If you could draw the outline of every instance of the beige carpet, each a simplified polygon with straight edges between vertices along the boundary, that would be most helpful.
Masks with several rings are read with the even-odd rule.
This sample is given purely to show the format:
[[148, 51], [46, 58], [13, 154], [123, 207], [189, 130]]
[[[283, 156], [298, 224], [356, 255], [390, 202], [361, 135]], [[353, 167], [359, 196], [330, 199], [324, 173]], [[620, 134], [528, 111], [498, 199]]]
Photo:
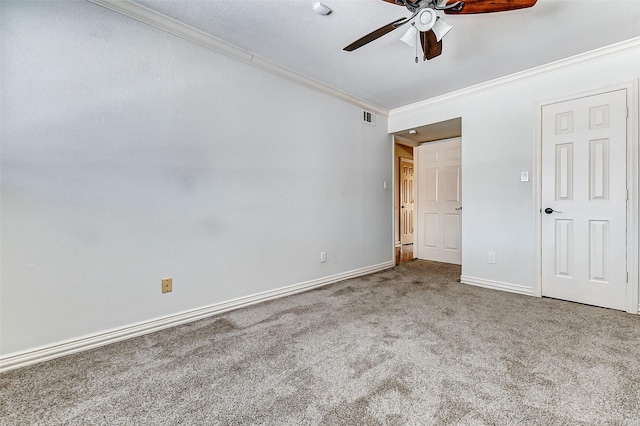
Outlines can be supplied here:
[[529, 297], [466, 286], [458, 283], [459, 267], [416, 260], [387, 271], [259, 305], [105, 347], [0, 374], [0, 423], [4, 425], [103, 424], [171, 425], [175, 424], [362, 425], [438, 424], [483, 425], [542, 424], [640, 425], [640, 317], [619, 312], [554, 300]]

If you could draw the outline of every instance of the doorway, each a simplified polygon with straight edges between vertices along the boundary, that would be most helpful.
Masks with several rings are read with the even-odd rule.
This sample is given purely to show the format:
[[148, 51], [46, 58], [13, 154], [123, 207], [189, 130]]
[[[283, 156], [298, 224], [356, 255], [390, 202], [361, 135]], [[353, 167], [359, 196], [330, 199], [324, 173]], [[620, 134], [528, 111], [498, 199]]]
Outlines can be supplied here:
[[396, 183], [395, 212], [396, 231], [395, 236], [395, 252], [396, 264], [406, 262], [414, 259], [414, 240], [415, 220], [414, 207], [415, 195], [414, 150], [412, 146], [396, 142], [395, 145], [395, 162], [397, 170], [395, 179]]
[[[460, 117], [447, 120], [394, 133], [394, 167], [396, 171], [394, 175], [396, 196], [394, 198], [395, 242], [396, 264], [416, 258], [431, 258], [418, 256], [418, 245], [421, 240], [420, 233], [423, 226], [423, 215], [418, 206], [419, 198], [418, 193], [421, 187], [427, 188], [434, 183], [422, 180], [427, 177], [427, 173], [420, 174], [420, 164], [417, 157], [417, 152], [422, 149], [422, 145], [434, 142], [442, 142], [457, 138], [459, 144], [457, 148], [458, 152], [457, 158], [460, 162], [460, 152], [462, 121]], [[455, 246], [459, 259], [441, 258], [431, 260], [461, 264], [461, 177], [460, 168], [458, 163], [458, 171], [453, 176], [450, 169], [443, 170], [442, 179], [455, 178], [458, 193], [454, 213], [442, 218], [441, 224], [450, 230], [455, 221], [457, 235], [448, 231], [445, 243], [450, 248]], [[444, 190], [452, 189], [450, 180]], [[405, 173], [411, 174], [411, 179], [405, 179]], [[451, 152], [443, 153], [442, 155], [450, 156]], [[406, 187], [401, 186], [406, 180]], [[450, 241], [453, 235], [454, 242]]]

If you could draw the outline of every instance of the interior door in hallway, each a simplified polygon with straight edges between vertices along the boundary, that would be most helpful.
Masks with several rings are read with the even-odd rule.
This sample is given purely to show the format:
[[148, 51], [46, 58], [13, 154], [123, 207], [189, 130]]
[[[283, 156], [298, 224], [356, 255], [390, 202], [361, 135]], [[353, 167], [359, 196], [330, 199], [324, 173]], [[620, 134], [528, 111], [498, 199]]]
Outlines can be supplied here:
[[402, 245], [410, 244], [414, 244], [414, 165], [412, 160], [400, 158], [400, 237]]
[[593, 305], [624, 310], [626, 306], [627, 282], [627, 189], [626, 91], [624, 89], [543, 106], [542, 115], [541, 177], [542, 181], [542, 295]]
[[462, 203], [461, 172], [461, 138], [432, 142], [422, 145], [416, 149], [417, 172], [417, 202], [418, 206], [417, 235], [417, 257], [421, 259], [437, 261], [455, 264], [461, 264], [461, 225]]

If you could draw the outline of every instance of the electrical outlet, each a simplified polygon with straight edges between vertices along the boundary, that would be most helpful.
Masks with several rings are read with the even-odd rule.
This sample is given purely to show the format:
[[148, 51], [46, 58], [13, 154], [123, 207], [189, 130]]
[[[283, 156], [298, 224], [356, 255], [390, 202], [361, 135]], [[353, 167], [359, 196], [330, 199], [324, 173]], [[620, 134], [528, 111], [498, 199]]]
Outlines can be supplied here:
[[496, 254], [493, 252], [489, 252], [488, 255], [488, 263], [491, 264], [495, 264], [496, 262]]
[[321, 252], [320, 255], [320, 262], [322, 263], [326, 262], [326, 252]]
[[172, 292], [172, 278], [170, 277], [168, 278], [162, 279], [162, 293], [165, 293]]

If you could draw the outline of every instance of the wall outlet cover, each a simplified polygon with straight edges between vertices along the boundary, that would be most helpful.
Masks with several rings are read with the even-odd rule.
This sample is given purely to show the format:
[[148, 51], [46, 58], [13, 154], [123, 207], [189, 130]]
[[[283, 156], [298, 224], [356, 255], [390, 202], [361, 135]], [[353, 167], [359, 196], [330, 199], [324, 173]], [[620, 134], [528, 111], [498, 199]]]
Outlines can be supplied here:
[[170, 277], [168, 278], [162, 279], [162, 293], [165, 293], [172, 292], [172, 278]]

